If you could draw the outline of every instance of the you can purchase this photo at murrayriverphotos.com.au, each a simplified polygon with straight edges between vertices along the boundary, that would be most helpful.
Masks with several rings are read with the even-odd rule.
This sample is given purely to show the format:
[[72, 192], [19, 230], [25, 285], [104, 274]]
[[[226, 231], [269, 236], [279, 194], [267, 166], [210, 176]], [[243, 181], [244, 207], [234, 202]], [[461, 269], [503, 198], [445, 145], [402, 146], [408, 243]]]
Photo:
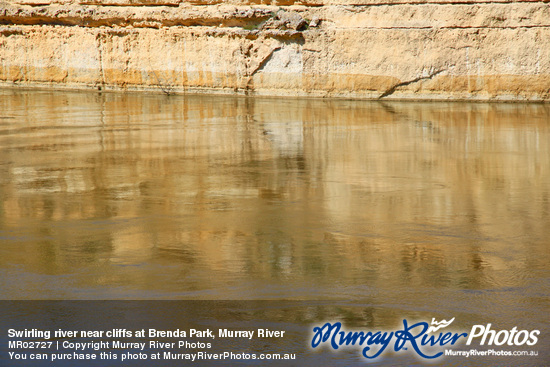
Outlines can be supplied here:
[[320, 366], [324, 367], [409, 366], [550, 366], [550, 4], [545, 0], [0, 0], [0, 367]]

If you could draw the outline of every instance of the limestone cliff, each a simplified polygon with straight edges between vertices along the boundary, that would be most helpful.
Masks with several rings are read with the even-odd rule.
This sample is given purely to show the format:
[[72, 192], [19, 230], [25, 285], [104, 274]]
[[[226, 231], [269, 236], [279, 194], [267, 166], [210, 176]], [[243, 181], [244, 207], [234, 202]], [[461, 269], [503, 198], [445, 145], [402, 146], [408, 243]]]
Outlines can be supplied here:
[[359, 98], [519, 100], [550, 101], [550, 7], [546, 1], [468, 0], [306, 0], [302, 1], [238, 0], [11, 0], [0, 3], [0, 85], [42, 86], [103, 89], [156, 90], [166, 93], [200, 92], [260, 95], [321, 96]]

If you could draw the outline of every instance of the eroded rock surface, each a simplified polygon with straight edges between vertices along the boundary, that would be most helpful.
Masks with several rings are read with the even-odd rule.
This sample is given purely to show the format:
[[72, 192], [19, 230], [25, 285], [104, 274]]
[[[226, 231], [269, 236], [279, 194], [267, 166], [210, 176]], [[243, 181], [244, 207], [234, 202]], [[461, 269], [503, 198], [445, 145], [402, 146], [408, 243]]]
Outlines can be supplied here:
[[402, 98], [417, 99], [550, 100], [550, 6], [544, 1], [495, 1], [489, 0], [453, 2], [449, 0], [422, 1], [374, 0], [308, 0], [302, 1], [236, 0], [232, 1], [212, 0], [13, 0], [0, 3], [0, 85], [44, 86], [81, 88], [155, 90], [167, 93], [200, 92], [266, 95], [323, 96], [380, 99]]

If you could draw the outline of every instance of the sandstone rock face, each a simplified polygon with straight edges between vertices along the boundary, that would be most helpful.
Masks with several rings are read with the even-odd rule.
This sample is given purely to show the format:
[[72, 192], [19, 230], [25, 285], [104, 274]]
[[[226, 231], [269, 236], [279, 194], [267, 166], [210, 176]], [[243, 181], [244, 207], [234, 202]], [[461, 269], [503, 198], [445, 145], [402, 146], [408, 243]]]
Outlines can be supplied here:
[[168, 94], [189, 92], [230, 93], [252, 95], [338, 97], [380, 99], [449, 99], [535, 101], [550, 101], [550, 6], [544, 1], [468, 0], [458, 2], [449, 0], [306, 0], [302, 1], [240, 0], [9, 0], [0, 3], [0, 86], [37, 86], [126, 90], [153, 90]]

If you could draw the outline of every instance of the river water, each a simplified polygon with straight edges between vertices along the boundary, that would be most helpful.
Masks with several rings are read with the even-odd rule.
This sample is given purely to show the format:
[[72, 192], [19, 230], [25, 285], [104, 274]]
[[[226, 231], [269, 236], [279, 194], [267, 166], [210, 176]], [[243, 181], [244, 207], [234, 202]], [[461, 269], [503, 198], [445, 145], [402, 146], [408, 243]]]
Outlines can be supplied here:
[[550, 104], [429, 103], [193, 96], [1, 90], [0, 97], [0, 286], [2, 299], [67, 299], [321, 300], [357, 305], [362, 310], [345, 317], [364, 321], [365, 325], [390, 325], [404, 317], [460, 317], [463, 324], [494, 322], [503, 328], [548, 329], [550, 279]]

